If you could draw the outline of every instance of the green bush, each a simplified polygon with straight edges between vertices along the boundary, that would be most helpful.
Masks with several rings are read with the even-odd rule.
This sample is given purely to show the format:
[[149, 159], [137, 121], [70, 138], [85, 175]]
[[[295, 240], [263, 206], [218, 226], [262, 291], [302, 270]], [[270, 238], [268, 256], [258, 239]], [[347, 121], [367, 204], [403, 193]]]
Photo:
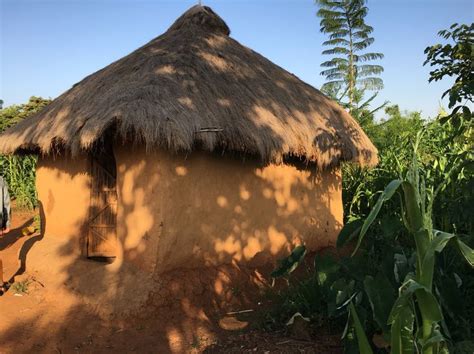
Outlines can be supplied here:
[[[380, 208], [378, 216], [373, 222], [357, 254], [353, 257], [316, 256], [313, 268], [307, 270], [306, 275], [298, 277], [287, 274], [289, 287], [274, 292], [272, 300], [275, 306], [266, 319], [266, 324], [283, 326], [286, 320], [297, 312], [310, 319], [316, 327], [328, 322], [333, 330], [344, 332], [345, 352], [358, 352], [354, 322], [349, 315], [349, 305], [353, 303], [361, 325], [370, 340], [378, 336], [376, 351], [385, 352], [390, 339], [390, 327], [387, 323], [392, 306], [407, 275], [416, 272], [415, 240], [404, 226], [403, 210], [400, 206], [399, 198], [396, 193], [393, 199], [386, 200]], [[435, 186], [437, 197], [433, 202], [431, 214], [434, 228], [457, 234], [472, 247], [473, 183], [473, 156], [471, 142], [472, 131], [468, 128], [459, 136], [458, 129], [449, 123], [443, 125], [438, 121], [421, 121], [418, 115], [407, 115], [404, 119], [413, 120], [423, 128], [423, 138], [419, 140], [417, 168], [425, 186]], [[339, 246], [357, 236], [365, 220], [380, 197], [380, 193], [391, 180], [405, 177], [412, 163], [413, 156], [412, 143], [417, 139], [417, 133], [414, 129], [403, 134], [394, 133], [386, 134], [387, 142], [379, 141], [380, 163], [375, 169], [365, 169], [352, 165], [343, 166], [343, 195], [346, 224], [338, 239]], [[473, 311], [474, 275], [471, 268], [462, 262], [454, 246], [448, 244], [444, 253], [435, 255], [437, 265], [434, 269], [433, 292], [440, 304], [444, 317], [440, 324], [440, 330], [449, 346], [453, 348], [466, 339], [472, 337], [474, 321]], [[383, 136], [392, 123], [388, 121], [373, 127], [373, 131], [384, 130], [379, 136]], [[294, 269], [293, 265], [282, 262], [289, 268]]]

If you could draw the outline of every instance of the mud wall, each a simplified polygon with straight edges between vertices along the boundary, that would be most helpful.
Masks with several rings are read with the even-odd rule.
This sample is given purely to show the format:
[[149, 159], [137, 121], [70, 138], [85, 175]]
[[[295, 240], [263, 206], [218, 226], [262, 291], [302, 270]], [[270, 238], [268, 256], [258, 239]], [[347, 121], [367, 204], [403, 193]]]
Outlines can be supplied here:
[[[66, 156], [53, 157], [51, 156], [39, 157], [36, 172], [36, 185], [38, 196], [43, 208], [45, 216], [45, 236], [65, 240], [70, 240], [70, 246], [79, 252], [83, 251], [84, 243], [82, 239], [86, 234], [84, 227], [88, 217], [90, 198], [90, 177], [88, 173], [88, 160], [86, 155], [73, 158]], [[71, 240], [75, 240], [78, 242], [71, 242]]]
[[321, 173], [292, 165], [274, 165], [264, 166], [255, 161], [246, 161], [198, 152], [187, 155], [174, 155], [161, 151], [147, 152], [139, 148], [132, 151], [127, 147], [118, 146], [115, 150], [117, 164], [118, 218], [117, 228], [120, 247], [118, 259], [128, 261], [145, 270], [159, 273], [179, 267], [183, 268], [230, 263], [234, 261], [249, 263], [264, 263], [287, 252], [296, 244], [303, 242], [312, 250], [334, 245], [336, 237], [342, 225], [341, 175], [338, 169]]

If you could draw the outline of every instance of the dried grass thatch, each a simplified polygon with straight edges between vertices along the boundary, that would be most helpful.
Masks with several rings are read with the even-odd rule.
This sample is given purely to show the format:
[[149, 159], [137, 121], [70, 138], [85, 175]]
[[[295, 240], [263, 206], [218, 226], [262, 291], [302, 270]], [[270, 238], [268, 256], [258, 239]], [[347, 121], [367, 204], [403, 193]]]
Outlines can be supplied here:
[[35, 150], [47, 155], [55, 145], [60, 144], [75, 154], [90, 147], [109, 127], [114, 126], [118, 135], [145, 144], [149, 148], [162, 147], [175, 151], [190, 151], [198, 147], [205, 150], [223, 149], [258, 155], [265, 161], [280, 161], [286, 156], [298, 156], [317, 163], [320, 168], [337, 164], [341, 161], [352, 161], [365, 165], [374, 165], [377, 161], [377, 150], [353, 118], [339, 106], [317, 90], [255, 52], [229, 37], [230, 31], [225, 22], [208, 7], [195, 5], [185, 13], [162, 35], [125, 57], [87, 77], [59, 97], [37, 114], [21, 122], [4, 133], [0, 138], [0, 153], [13, 153], [19, 150]]

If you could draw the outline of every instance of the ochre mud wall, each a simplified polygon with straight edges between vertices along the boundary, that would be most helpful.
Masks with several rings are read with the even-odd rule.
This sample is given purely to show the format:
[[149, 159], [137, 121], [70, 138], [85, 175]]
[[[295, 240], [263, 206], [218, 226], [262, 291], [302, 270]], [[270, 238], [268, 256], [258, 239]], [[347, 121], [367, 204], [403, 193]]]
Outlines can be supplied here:
[[334, 245], [338, 233], [342, 225], [342, 203], [340, 170], [320, 172], [290, 165], [272, 165], [264, 166], [254, 161], [244, 161], [197, 151], [189, 155], [174, 155], [161, 151], [146, 152], [141, 147], [131, 152], [130, 147], [119, 147], [115, 149], [117, 165], [118, 217], [119, 261], [128, 261], [145, 270], [160, 273], [176, 268], [186, 268], [230, 263], [234, 261], [253, 264], [264, 263], [288, 252], [294, 245], [302, 242], [312, 250]]
[[[79, 253], [85, 245], [82, 239], [86, 234], [84, 227], [88, 217], [90, 198], [90, 178], [88, 172], [88, 160], [86, 155], [73, 158], [66, 156], [51, 157], [53, 156], [39, 157], [37, 166], [36, 177], [36, 185], [38, 196], [44, 211], [45, 221], [45, 236], [64, 240], [68, 240]], [[78, 241], [72, 243], [73, 239]]]
[[117, 213], [117, 258], [111, 265], [87, 260], [81, 252], [86, 234], [84, 226], [88, 216], [90, 181], [86, 156], [72, 159], [65, 157], [39, 159], [37, 173], [37, 189], [45, 212], [46, 230], [45, 237], [37, 241], [28, 253], [28, 271], [37, 274], [47, 290], [67, 295], [72, 303], [83, 304], [103, 318], [135, 316], [145, 314], [159, 318], [170, 342], [189, 343], [200, 329], [210, 332], [220, 314], [249, 306], [268, 285], [267, 281], [275, 260], [288, 252], [295, 244], [303, 242], [312, 250], [333, 245], [342, 224], [341, 180], [339, 170], [319, 173], [290, 165], [264, 166], [254, 161], [245, 161], [204, 153], [174, 155], [159, 151], [145, 153], [144, 149], [131, 150], [127, 147], [116, 147], [118, 208]]

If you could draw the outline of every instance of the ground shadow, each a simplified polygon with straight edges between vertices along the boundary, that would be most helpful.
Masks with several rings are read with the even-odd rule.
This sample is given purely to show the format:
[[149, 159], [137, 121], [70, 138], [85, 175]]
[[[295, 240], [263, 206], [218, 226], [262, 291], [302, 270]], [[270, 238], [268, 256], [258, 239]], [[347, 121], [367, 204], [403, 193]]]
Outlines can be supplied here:
[[23, 228], [28, 227], [32, 225], [34, 220], [30, 219], [17, 228], [13, 229], [8, 233], [0, 237], [0, 251], [5, 250], [10, 247], [15, 243], [21, 238], [25, 236], [22, 233]]
[[38, 205], [40, 220], [40, 227], [39, 234], [31, 237], [26, 240], [23, 244], [19, 252], [18, 258], [20, 262], [20, 265], [16, 272], [12, 275], [8, 282], [8, 283], [13, 284], [15, 281], [15, 277], [19, 276], [25, 273], [27, 266], [27, 256], [34, 244], [40, 241], [44, 238], [46, 227], [46, 222], [47, 222], [42, 202], [38, 200]]

